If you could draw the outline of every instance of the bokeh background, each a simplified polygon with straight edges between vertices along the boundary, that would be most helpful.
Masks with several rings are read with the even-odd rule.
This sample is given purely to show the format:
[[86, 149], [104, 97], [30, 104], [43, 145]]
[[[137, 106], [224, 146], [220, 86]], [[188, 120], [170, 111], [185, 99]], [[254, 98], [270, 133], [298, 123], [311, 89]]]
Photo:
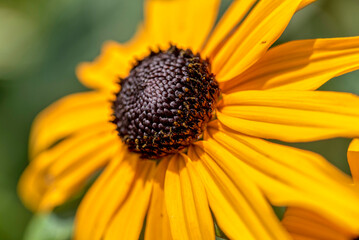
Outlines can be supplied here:
[[[59, 240], [70, 239], [74, 213], [81, 194], [64, 207], [58, 209], [52, 214], [34, 215], [24, 208], [17, 196], [16, 190], [17, 182], [21, 173], [27, 164], [27, 143], [31, 123], [38, 112], [57, 99], [70, 93], [86, 90], [77, 80], [74, 72], [77, 64], [83, 61], [89, 61], [99, 54], [102, 43], [107, 40], [126, 41], [134, 34], [137, 26], [143, 17], [143, 0], [0, 0], [0, 240]], [[278, 43], [297, 39], [352, 36], [359, 35], [359, 0], [317, 0], [319, 1], [296, 14]], [[345, 172], [349, 173], [346, 161], [346, 149], [349, 143], [348, 139], [335, 139], [333, 140], [294, 145], [319, 152]], [[359, 71], [330, 80], [322, 89], [349, 92], [359, 94]], [[232, 0], [222, 0], [221, 15]]]

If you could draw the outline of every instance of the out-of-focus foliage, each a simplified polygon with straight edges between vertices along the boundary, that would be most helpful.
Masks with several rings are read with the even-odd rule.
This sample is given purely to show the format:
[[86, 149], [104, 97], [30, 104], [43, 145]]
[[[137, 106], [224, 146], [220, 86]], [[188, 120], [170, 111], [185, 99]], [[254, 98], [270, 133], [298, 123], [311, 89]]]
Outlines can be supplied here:
[[55, 214], [39, 214], [34, 216], [31, 222], [30, 222], [24, 235], [24, 240], [61, 240], [68, 239], [71, 237], [73, 225], [73, 218], [63, 219], [58, 218]]
[[[107, 40], [127, 41], [135, 31], [143, 15], [142, 0], [0, 0], [0, 172], [0, 239], [9, 240], [25, 239], [30, 240], [53, 239], [69, 239], [75, 207], [65, 210], [58, 208], [55, 215], [40, 215], [32, 217], [31, 213], [23, 207], [16, 194], [16, 185], [19, 177], [27, 163], [27, 139], [32, 120], [39, 111], [60, 97], [70, 93], [85, 90], [77, 81], [74, 72], [76, 65], [82, 61], [89, 61], [99, 54], [102, 43]], [[278, 43], [296, 39], [328, 37], [338, 37], [359, 35], [359, 13], [359, 0], [318, 0], [318, 2], [299, 12], [294, 18]], [[345, 160], [346, 150], [349, 141], [343, 139], [325, 141], [295, 145], [319, 152], [347, 173], [348, 167]], [[335, 79], [326, 84], [322, 89], [352, 92], [359, 95], [359, 73], [355, 72]], [[222, 0], [221, 14], [232, 0]]]

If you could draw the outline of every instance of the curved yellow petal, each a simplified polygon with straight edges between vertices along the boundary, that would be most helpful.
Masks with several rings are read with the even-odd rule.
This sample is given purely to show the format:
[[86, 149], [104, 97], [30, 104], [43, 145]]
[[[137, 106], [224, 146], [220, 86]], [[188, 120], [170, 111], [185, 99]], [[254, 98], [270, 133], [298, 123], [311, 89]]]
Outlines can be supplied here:
[[127, 54], [125, 50], [122, 49], [120, 45], [114, 42], [106, 42], [102, 48], [101, 55], [92, 62], [87, 62], [81, 63], [77, 66], [76, 70], [76, 74], [81, 83], [87, 87], [93, 89], [104, 89], [111, 92], [117, 92], [120, 88], [119, 86], [120, 78], [126, 77], [129, 72], [131, 68], [131, 60]]
[[137, 239], [139, 238], [143, 223], [148, 207], [151, 195], [153, 182], [156, 166], [156, 162], [151, 160], [143, 160], [143, 159], [139, 161], [137, 168], [136, 176], [134, 177], [134, 181], [128, 194], [123, 202], [118, 208], [115, 212], [113, 217], [109, 224], [108, 228], [103, 239], [105, 240], [122, 239]]
[[190, 159], [185, 155], [181, 155], [177, 154], [170, 159], [165, 179], [165, 202], [168, 213], [172, 235], [173, 239], [183, 240], [188, 239], [215, 239], [214, 227], [207, 200], [207, 196], [201, 181], [195, 173]]
[[228, 40], [229, 36], [231, 32], [243, 19], [252, 6], [256, 3], [256, 0], [240, 1], [242, 0], [235, 0], [229, 7], [216, 26], [213, 32], [209, 37], [209, 39], [204, 48], [201, 54], [210, 58], [215, 55], [223, 44], [224, 44], [226, 39]]
[[120, 78], [125, 78], [128, 74], [136, 60], [137, 59], [141, 59], [149, 53], [150, 42], [150, 38], [146, 31], [140, 26], [136, 35], [128, 42], [123, 44], [111, 41], [104, 44], [102, 50], [101, 55], [96, 58], [93, 62], [87, 62], [79, 64], [76, 71], [77, 76], [81, 83], [87, 87], [93, 89], [97, 89], [111, 93], [117, 92], [119, 89]]
[[263, 138], [268, 138], [291, 142], [306, 141], [311, 141], [335, 137], [354, 137], [359, 136], [359, 97], [352, 94], [346, 93], [314, 91], [244, 91], [222, 96], [224, 97], [217, 113], [218, 119], [227, 126], [239, 132]]
[[354, 219], [359, 219], [359, 209], [357, 206], [359, 199], [359, 189], [350, 185], [351, 179], [331, 165], [324, 159], [320, 156], [314, 153], [282, 145], [269, 142], [261, 139], [239, 134], [231, 131], [220, 125], [219, 126], [218, 121], [216, 126], [213, 122], [208, 130], [209, 135], [208, 144], [212, 145], [204, 149], [209, 152], [212, 148], [219, 152], [217, 155], [220, 166], [225, 169], [229, 176], [234, 176], [238, 175], [237, 169], [241, 169], [247, 173], [248, 181], [253, 181], [274, 205], [283, 206], [294, 206], [311, 209], [315, 209], [319, 213], [329, 219], [336, 219], [337, 224], [341, 227], [355, 234], [359, 233], [359, 222]]
[[189, 149], [189, 155], [193, 160], [193, 164], [205, 187], [208, 197], [209, 204], [218, 224], [229, 239], [290, 239], [280, 225], [278, 220], [269, 204], [252, 180], [251, 182], [241, 169], [233, 169], [237, 174], [230, 174], [217, 163], [221, 159], [217, 157], [223, 153], [220, 149], [213, 148], [209, 149], [205, 142], [202, 141]]
[[302, 40], [289, 42], [275, 47], [271, 49], [256, 63], [250, 68], [242, 74], [229, 81], [225, 82], [222, 87], [222, 91], [226, 93], [231, 93], [246, 90], [263, 90], [267, 89], [274, 90], [315, 90], [332, 78], [346, 73], [352, 71], [359, 69], [359, 37], [350, 37], [346, 38], [319, 39], [309, 40]]
[[42, 152], [36, 156], [27, 168], [20, 179], [18, 188], [20, 197], [29, 208], [35, 211], [42, 211], [51, 210], [52, 208], [61, 204], [74, 194], [78, 189], [82, 187], [93, 173], [105, 165], [114, 155], [116, 150], [121, 146], [121, 142], [113, 131], [107, 124], [103, 126], [97, 126], [87, 130], [89, 131], [79, 133], [64, 140], [48, 150]]
[[36, 118], [32, 126], [29, 143], [30, 159], [31, 159], [40, 152], [44, 150], [60, 140], [78, 131], [85, 131], [91, 127], [99, 123], [106, 124], [112, 124], [108, 122], [112, 119], [112, 112], [110, 99], [108, 95], [95, 92], [86, 92], [80, 93], [72, 94], [61, 99], [52, 104], [41, 112]]
[[[201, 52], [202, 56], [206, 56], [212, 58], [225, 43], [231, 35], [233, 31], [243, 20], [245, 16], [251, 8], [258, 1], [254, 0], [249, 0], [245, 1], [239, 0], [234, 0], [221, 18], [219, 22], [216, 26], [214, 30], [209, 37], [209, 39], [204, 48]], [[317, 0], [302, 0], [297, 9], [297, 11], [316, 1]]]
[[116, 211], [126, 199], [135, 181], [135, 176], [137, 172], [137, 165], [140, 160], [137, 154], [129, 153], [126, 148], [123, 148], [106, 168], [87, 193], [79, 206], [76, 217], [75, 226], [75, 239], [82, 240], [82, 239], [93, 240], [91, 239], [97, 240], [102, 239], [107, 228], [112, 219], [114, 218]]
[[359, 139], [355, 139], [350, 143], [347, 154], [348, 161], [353, 179], [353, 180], [355, 184], [359, 184]]
[[298, 11], [304, 8], [310, 4], [311, 4], [317, 1], [318, 0], [302, 0], [297, 9], [297, 11]]
[[248, 16], [218, 52], [213, 58], [212, 65], [213, 71], [216, 75], [216, 79], [220, 82], [227, 81], [243, 72], [264, 55], [267, 50], [279, 37], [286, 27], [297, 8], [301, 0], [261, 0], [254, 8]]
[[183, 48], [190, 48], [195, 52], [199, 51], [212, 28], [217, 16], [220, 0], [173, 0], [169, 1], [157, 0], [147, 0], [146, 3], [145, 14], [145, 27], [155, 42], [161, 46], [165, 46], [171, 43]]
[[294, 240], [298, 240], [306, 238], [308, 239], [343, 240], [350, 240], [354, 239], [354, 235], [339, 227], [332, 222], [325, 218], [319, 215], [313, 211], [307, 209], [303, 209], [295, 207], [291, 207], [286, 210], [282, 223], [291, 235]]
[[166, 239], [170, 240], [172, 239], [167, 210], [165, 205], [164, 186], [165, 176], [167, 171], [169, 160], [168, 158], [163, 158], [160, 162], [158, 166], [156, 174], [153, 185], [152, 195], [146, 221], [145, 236], [145, 240], [151, 240]]
[[105, 166], [111, 159], [114, 155], [118, 149], [118, 146], [114, 145], [109, 146], [107, 145], [112, 144], [116, 141], [110, 141], [103, 145], [99, 145], [104, 148], [102, 150], [96, 149], [96, 152], [79, 162], [73, 163], [80, 165], [71, 166], [70, 170], [51, 180], [51, 174], [49, 179], [48, 179], [50, 187], [43, 197], [39, 209], [50, 209], [63, 203], [77, 191], [86, 184], [86, 180], [90, 180], [90, 177], [97, 171]]

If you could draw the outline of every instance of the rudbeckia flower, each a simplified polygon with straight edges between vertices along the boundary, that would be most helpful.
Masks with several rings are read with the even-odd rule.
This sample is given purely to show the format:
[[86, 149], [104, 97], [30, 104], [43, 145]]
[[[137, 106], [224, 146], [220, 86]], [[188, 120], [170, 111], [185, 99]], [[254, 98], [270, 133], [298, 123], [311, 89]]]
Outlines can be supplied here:
[[[355, 232], [350, 231], [347, 227], [339, 224], [333, 219], [329, 219], [324, 217], [316, 212], [312, 210], [299, 208], [295, 207], [292, 207], [287, 209], [282, 222], [283, 224], [294, 239], [303, 240], [319, 239], [336, 240], [352, 240], [359, 239], [359, 235]], [[359, 139], [354, 139], [351, 143], [348, 150], [348, 161], [352, 175], [353, 181], [353, 186], [358, 186], [359, 182]], [[357, 206], [353, 206], [353, 209], [359, 207]]]
[[63, 203], [85, 186], [93, 175], [104, 169], [82, 201], [77, 212], [74, 239], [137, 239], [144, 226], [144, 239], [215, 239], [214, 225], [217, 224], [230, 239], [286, 239], [290, 237], [272, 210], [271, 204], [279, 206], [297, 206], [316, 210], [359, 233], [359, 210], [351, 207], [359, 203], [359, 194], [348, 185], [349, 178], [333, 167], [317, 154], [270, 142], [264, 139], [273, 139], [290, 142], [303, 142], [338, 137], [359, 137], [359, 97], [346, 93], [314, 91], [331, 78], [359, 68], [359, 37], [293, 41], [271, 48], [287, 26], [294, 13], [313, 1], [289, 0], [234, 1], [214, 28], [220, 0], [173, 0], [169, 1], [147, 0], [145, 7], [145, 18], [135, 37], [125, 45], [113, 42], [106, 43], [101, 54], [94, 62], [81, 64], [77, 70], [79, 80], [92, 91], [70, 95], [56, 102], [39, 114], [34, 123], [30, 138], [30, 163], [19, 182], [19, 192], [25, 204], [34, 211], [48, 211]]

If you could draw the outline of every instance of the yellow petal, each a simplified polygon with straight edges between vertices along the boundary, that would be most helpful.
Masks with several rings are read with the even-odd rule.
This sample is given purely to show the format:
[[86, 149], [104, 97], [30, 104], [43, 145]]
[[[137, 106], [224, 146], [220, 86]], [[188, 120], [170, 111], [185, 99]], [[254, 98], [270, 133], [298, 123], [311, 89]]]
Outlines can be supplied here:
[[312, 3], [316, 2], [316, 0], [302, 0], [302, 1], [299, 6], [298, 5], [297, 11], [300, 10], [305, 7]]
[[40, 113], [35, 119], [31, 130], [29, 147], [30, 153], [30, 158], [32, 158], [41, 151], [49, 147], [58, 141], [80, 130], [85, 131], [89, 128], [99, 123], [106, 124], [110, 124], [112, 111], [111, 107], [112, 103], [111, 103], [108, 95], [103, 94], [96, 92], [86, 92], [84, 93], [77, 93], [65, 97], [52, 104]]
[[137, 154], [129, 153], [126, 148], [122, 150], [99, 177], [87, 193], [81, 203], [77, 212], [75, 226], [75, 239], [81, 240], [84, 239], [90, 240], [94, 239], [97, 240], [102, 239], [103, 235], [116, 211], [126, 199], [129, 192], [132, 187], [135, 180], [135, 175], [137, 171], [137, 164], [140, 160]]
[[346, 38], [320, 39], [294, 41], [280, 45], [271, 49], [265, 54], [263, 58], [242, 74], [223, 84], [222, 88], [224, 93], [229, 93], [246, 90], [258, 90], [262, 89], [281, 90], [314, 90], [318, 88], [330, 79], [354, 70], [359, 69], [359, 37], [350, 37]]
[[238, 168], [232, 170], [237, 174], [227, 174], [226, 170], [221, 168], [217, 162], [222, 159], [216, 158], [223, 153], [220, 149], [210, 148], [203, 140], [195, 146], [189, 148], [189, 156], [193, 159], [193, 163], [198, 174], [201, 178], [207, 192], [209, 204], [219, 226], [230, 239], [289, 239], [284, 229], [280, 226], [279, 222], [272, 209], [254, 182], [249, 180], [245, 172]]
[[353, 180], [355, 184], [359, 184], [359, 139], [355, 139], [350, 143], [347, 154], [348, 161], [353, 179]]
[[169, 1], [157, 0], [147, 0], [145, 10], [146, 16], [145, 20], [146, 28], [153, 38], [155, 42], [161, 46], [173, 43], [183, 48], [190, 48], [196, 52], [201, 48], [216, 19], [218, 9], [220, 2], [219, 0], [173, 0]]
[[178, 154], [171, 158], [165, 178], [165, 201], [170, 223], [171, 231], [173, 239], [215, 239], [212, 217], [209, 208], [205, 191], [201, 181], [195, 173], [190, 160], [187, 156]]
[[118, 149], [118, 146], [110, 146], [92, 155], [86, 159], [86, 162], [81, 162], [79, 166], [74, 167], [68, 172], [60, 176], [55, 179], [49, 179], [50, 185], [49, 189], [44, 195], [39, 208], [42, 209], [50, 209], [63, 203], [77, 191], [82, 188], [85, 184], [96, 171], [104, 167], [113, 156]]
[[339, 240], [353, 240], [354, 236], [345, 230], [337, 226], [327, 219], [324, 218], [313, 211], [308, 210], [294, 207], [289, 207], [286, 211], [282, 222], [285, 227], [292, 236], [294, 240], [306, 238], [308, 239]]
[[166, 239], [171, 240], [172, 238], [170, 228], [168, 215], [164, 199], [164, 185], [165, 177], [169, 161], [169, 158], [165, 158], [160, 161], [158, 166], [156, 174], [153, 185], [152, 195], [150, 204], [146, 220], [145, 236], [145, 240], [151, 240]]
[[230, 176], [234, 176], [238, 174], [237, 169], [241, 169], [247, 173], [248, 177], [247, 181], [254, 181], [265, 195], [274, 205], [281, 206], [294, 206], [311, 209], [315, 209], [320, 214], [329, 219], [335, 219], [338, 225], [350, 232], [359, 233], [359, 222], [355, 219], [359, 219], [359, 209], [357, 206], [359, 199], [359, 189], [350, 185], [351, 180], [320, 156], [314, 153], [285, 146], [273, 143], [257, 138], [247, 136], [232, 132], [219, 125], [218, 122], [216, 127], [213, 122], [208, 130], [209, 134], [208, 143], [214, 146], [205, 148], [205, 152], [214, 149], [219, 152], [218, 157], [218, 162], [221, 166]]
[[80, 158], [76, 159], [63, 167], [63, 172], [56, 171], [56, 175], [52, 173], [52, 169], [57, 164], [53, 164], [49, 170], [47, 177], [49, 188], [40, 204], [40, 209], [48, 209], [48, 205], [50, 207], [59, 205], [67, 200], [75, 192], [83, 186], [95, 172], [104, 167], [113, 157], [121, 145], [120, 141], [116, 141], [116, 138], [113, 137], [109, 138], [101, 138], [106, 141], [101, 142], [99, 146], [93, 149], [93, 152], [87, 153], [87, 155], [83, 154]]
[[136, 175], [130, 191], [123, 203], [121, 204], [115, 212], [113, 218], [109, 224], [108, 228], [105, 234], [104, 240], [123, 239], [137, 239], [139, 238], [143, 223], [148, 207], [150, 199], [152, 188], [153, 183], [153, 179], [156, 167], [156, 162], [151, 160], [140, 160], [140, 162], [138, 163]]
[[[236, 0], [232, 2], [232, 3], [221, 18], [219, 22], [216, 26], [213, 32], [210, 36], [208, 41], [205, 46], [205, 48], [201, 52], [202, 56], [206, 56], [210, 58], [218, 52], [218, 51], [233, 33], [233, 31], [236, 27], [243, 19], [250, 9], [256, 2], [256, 0], [248, 0], [246, 1]], [[316, 1], [317, 0], [303, 0], [300, 4], [297, 9], [297, 11]]]
[[[216, 18], [220, 0], [175, 0], [171, 1], [147, 0], [145, 10], [145, 17], [144, 26], [140, 26], [134, 38], [128, 42], [124, 44], [113, 42], [109, 42], [104, 45], [101, 55], [92, 62], [84, 63], [80, 64], [77, 70], [77, 75], [81, 83], [90, 88], [97, 89], [112, 93], [119, 90], [119, 79], [127, 76], [133, 65], [136, 59], [141, 59], [148, 55], [151, 49], [156, 50], [159, 48], [163, 49], [168, 47], [170, 43], [176, 44], [180, 47], [189, 48], [197, 52], [201, 47], [213, 25]], [[197, 19], [201, 19], [200, 23]]]
[[264, 55], [267, 50], [279, 37], [286, 27], [297, 8], [301, 0], [261, 0], [255, 7], [244, 21], [233, 34], [230, 38], [214, 57], [212, 62], [213, 72], [217, 75], [216, 77], [219, 82], [227, 81], [243, 72]]
[[65, 140], [48, 150], [42, 152], [35, 157], [23, 174], [19, 182], [19, 194], [26, 205], [31, 209], [35, 211], [41, 211], [50, 210], [54, 207], [63, 203], [85, 184], [89, 177], [97, 170], [106, 164], [120, 146], [121, 142], [118, 138], [107, 125], [89, 129], [85, 132], [79, 133]]
[[311, 141], [335, 137], [352, 137], [359, 136], [359, 97], [352, 94], [347, 93], [312, 91], [244, 91], [222, 96], [223, 100], [217, 113], [218, 119], [227, 126], [239, 132], [263, 138], [268, 138], [291, 142], [306, 141]]
[[102, 49], [101, 55], [92, 62], [81, 63], [77, 68], [76, 73], [78, 78], [82, 84], [89, 88], [102, 90], [111, 93], [119, 91], [119, 84], [120, 78], [125, 78], [128, 74], [136, 60], [134, 59], [145, 57], [149, 52], [150, 42], [148, 34], [141, 26], [132, 40], [124, 44], [122, 44], [115, 42], [109, 42], [105, 43]]
[[242, 0], [234, 0], [228, 9], [222, 17], [211, 34], [208, 41], [205, 46], [205, 47], [201, 53], [203, 58], [204, 56], [211, 57], [217, 53], [220, 48], [224, 43], [231, 31], [235, 28], [238, 23], [242, 21], [244, 17], [257, 0], [240, 1]]

